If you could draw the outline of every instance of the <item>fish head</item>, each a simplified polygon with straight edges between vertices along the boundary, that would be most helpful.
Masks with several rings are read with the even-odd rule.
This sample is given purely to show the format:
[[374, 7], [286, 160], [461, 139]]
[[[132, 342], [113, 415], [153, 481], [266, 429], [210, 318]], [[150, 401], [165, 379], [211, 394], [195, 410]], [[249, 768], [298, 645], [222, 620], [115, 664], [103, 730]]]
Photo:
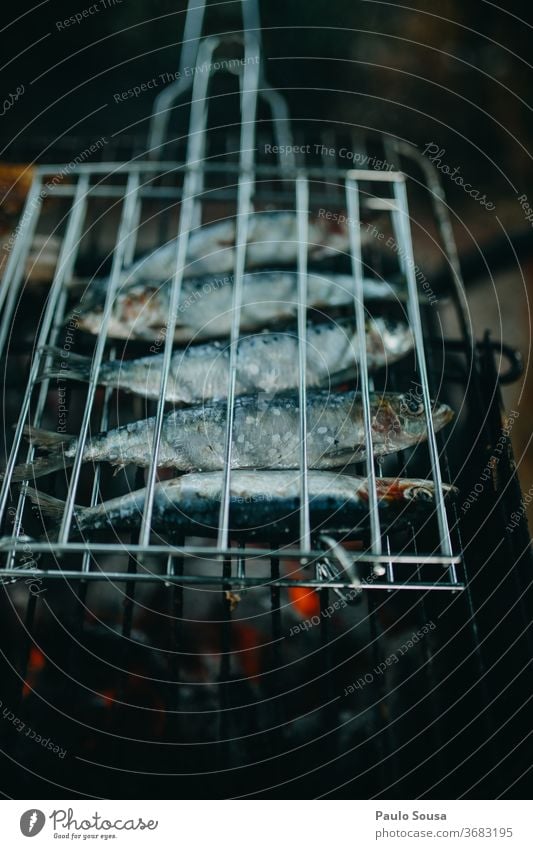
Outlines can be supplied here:
[[[422, 399], [418, 393], [409, 392], [396, 394], [384, 394], [376, 400], [376, 407], [373, 424], [375, 429], [387, 433], [390, 437], [390, 441], [394, 442], [395, 437], [402, 442], [413, 444], [427, 437], [427, 424], [425, 407]], [[436, 433], [442, 429], [453, 417], [453, 412], [448, 405], [432, 401], [431, 406], [433, 426]]]
[[[164, 339], [164, 330], [168, 322], [168, 314], [164, 283], [159, 285], [142, 281], [134, 284], [121, 284], [116, 293], [108, 321], [108, 335], [113, 338], [136, 338], [157, 339], [159, 335]], [[105, 292], [101, 284], [93, 291], [89, 290], [87, 296], [81, 300], [76, 313], [78, 327], [97, 336], [101, 331], [105, 306]], [[158, 332], [158, 328], [164, 329]]]
[[[435, 486], [433, 481], [422, 479], [398, 478], [393, 479], [389, 478], [381, 478], [376, 481], [378, 496], [381, 500], [393, 502], [415, 502], [418, 504], [435, 503]], [[442, 490], [445, 497], [449, 497], [457, 494], [457, 489], [449, 484], [442, 484]]]

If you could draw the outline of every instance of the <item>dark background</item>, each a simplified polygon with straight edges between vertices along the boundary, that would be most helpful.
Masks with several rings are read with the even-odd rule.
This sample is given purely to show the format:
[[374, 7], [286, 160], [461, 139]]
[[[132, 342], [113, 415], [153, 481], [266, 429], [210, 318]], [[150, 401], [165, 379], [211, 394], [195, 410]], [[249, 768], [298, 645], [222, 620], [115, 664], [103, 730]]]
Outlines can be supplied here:
[[[483, 0], [443, 0], [437, 4], [416, 0], [412, 9], [396, 3], [366, 0], [271, 0], [260, 3], [266, 71], [272, 84], [287, 94], [295, 117], [326, 118], [334, 122], [391, 132], [423, 146], [431, 140], [446, 148], [449, 158], [486, 186], [500, 191], [528, 180], [530, 158], [527, 152], [533, 128], [527, 103], [531, 89], [531, 4], [526, 1], [505, 4], [505, 10]], [[145, 134], [153, 96], [151, 92], [115, 105], [112, 95], [167, 71], [177, 70], [186, 2], [166, 0], [98, 0], [111, 4], [79, 23], [58, 31], [57, 22], [93, 5], [87, 0], [50, 0], [27, 11], [14, 3], [7, 12], [19, 20], [4, 24], [2, 92], [4, 97], [24, 84], [25, 95], [1, 118], [2, 147], [11, 141], [11, 158], [17, 154], [17, 145], [44, 137], [59, 138], [72, 133], [90, 140], [117, 130]], [[209, 32], [235, 31], [241, 27], [238, 2], [212, 3], [207, 24]]]

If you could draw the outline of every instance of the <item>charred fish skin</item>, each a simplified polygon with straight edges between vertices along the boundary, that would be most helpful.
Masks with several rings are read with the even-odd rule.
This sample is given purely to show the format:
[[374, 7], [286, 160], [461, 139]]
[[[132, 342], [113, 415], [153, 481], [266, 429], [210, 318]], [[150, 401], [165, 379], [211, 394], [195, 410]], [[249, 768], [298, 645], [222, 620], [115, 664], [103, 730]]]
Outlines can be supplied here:
[[[300, 477], [293, 472], [281, 471], [258, 472], [237, 470], [231, 477], [230, 504], [230, 527], [232, 532], [246, 532], [257, 536], [298, 532], [300, 504]], [[177, 530], [209, 536], [217, 533], [222, 491], [222, 475], [218, 473], [194, 473], [157, 484], [154, 490], [152, 529], [157, 532]], [[327, 472], [311, 471], [308, 478], [310, 519], [314, 532], [350, 533], [368, 528], [368, 479]], [[430, 480], [378, 478], [376, 484], [381, 517], [385, 528], [400, 527], [419, 512], [430, 513], [434, 504], [435, 486]], [[74, 516], [77, 532], [82, 534], [105, 530], [131, 530], [139, 527], [145, 505], [146, 489], [141, 489], [91, 507], [76, 507]], [[36, 490], [28, 489], [29, 496], [45, 515], [62, 516], [63, 502]], [[442, 485], [446, 497], [457, 491], [449, 485]]]
[[[298, 337], [294, 331], [281, 332], [265, 332], [241, 338], [239, 342], [236, 387], [237, 396], [256, 392], [275, 393], [297, 388], [299, 381], [298, 354]], [[177, 351], [172, 356], [165, 400], [176, 404], [191, 404], [227, 398], [230, 345], [215, 341]], [[356, 374], [359, 340], [352, 321], [345, 320], [308, 325], [305, 339], [307, 355], [306, 379], [308, 388], [316, 388], [331, 385]], [[160, 394], [163, 354], [131, 360], [115, 360], [102, 363], [97, 383], [157, 400]], [[413, 337], [407, 325], [399, 321], [393, 322], [380, 318], [367, 321], [365, 340], [368, 366], [371, 371], [393, 363], [413, 349]], [[40, 378], [90, 380], [92, 362], [90, 358], [71, 354], [67, 369], [63, 368], [64, 355], [62, 349], [50, 349], [54, 360]]]
[[[247, 267], [259, 267], [277, 262], [283, 264], [293, 264], [297, 258], [298, 243], [297, 220], [295, 213], [290, 211], [261, 211], [250, 214], [248, 228]], [[214, 223], [205, 225], [191, 232], [189, 237], [185, 277], [195, 277], [233, 270], [235, 262], [236, 219], [232, 217]], [[138, 280], [158, 283], [173, 276], [176, 268], [177, 239], [173, 239], [135, 262], [125, 273], [125, 280], [131, 282]], [[347, 227], [337, 222], [320, 216], [309, 221], [309, 257], [313, 260], [319, 260], [348, 250], [349, 244]]]
[[[299, 410], [297, 395], [281, 393], [272, 398], [264, 394], [238, 397], [235, 402], [232, 453], [232, 469], [283, 469], [300, 468]], [[365, 458], [366, 450], [361, 397], [356, 392], [333, 393], [323, 390], [311, 390], [307, 397], [307, 465], [313, 469], [334, 469]], [[183, 471], [217, 471], [224, 468], [227, 405], [222, 401], [170, 411], [163, 419], [158, 466]], [[370, 397], [374, 455], [380, 456], [414, 446], [427, 437], [427, 424], [423, 405], [406, 394], [374, 394]], [[87, 440], [82, 461], [109, 462], [117, 466], [135, 465], [145, 467], [150, 463], [153, 441], [155, 418], [130, 423]], [[63, 443], [47, 457], [42, 457], [29, 464], [16, 467], [12, 480], [30, 480], [73, 463], [78, 440]], [[454, 415], [446, 404], [435, 404], [432, 409], [433, 427], [438, 432]], [[36, 445], [50, 445], [50, 435], [45, 432], [43, 439], [35, 429], [30, 435]], [[59, 435], [51, 434], [56, 443]]]
[[[227, 336], [231, 333], [234, 275], [219, 275], [196, 279], [185, 279], [182, 284], [174, 341], [180, 343]], [[171, 280], [159, 283], [132, 280], [124, 283], [119, 289], [113, 304], [107, 333], [111, 338], [139, 340], [163, 344], [169, 317]], [[282, 321], [294, 319], [298, 312], [297, 273], [285, 270], [266, 270], [245, 274], [240, 322], [241, 332], [260, 330]], [[336, 274], [321, 274], [314, 272], [307, 276], [307, 307], [326, 310], [352, 305], [354, 296], [353, 279], [350, 275]], [[101, 331], [106, 289], [105, 281], [94, 281], [78, 305], [75, 315], [78, 327], [96, 336]], [[365, 299], [386, 302], [404, 302], [405, 294], [401, 287], [378, 280], [364, 279]]]

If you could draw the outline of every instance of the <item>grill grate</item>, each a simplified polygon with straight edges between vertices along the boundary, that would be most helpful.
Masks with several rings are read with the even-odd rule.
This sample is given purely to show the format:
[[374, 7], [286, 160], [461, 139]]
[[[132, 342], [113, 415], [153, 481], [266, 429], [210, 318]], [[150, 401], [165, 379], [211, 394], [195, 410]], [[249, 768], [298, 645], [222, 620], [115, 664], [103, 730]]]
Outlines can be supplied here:
[[[241, 78], [241, 128], [239, 163], [209, 161], [207, 157], [207, 102], [210, 74], [199, 74], [194, 78], [186, 163], [146, 162], [81, 164], [65, 181], [61, 169], [43, 165], [37, 169], [4, 279], [0, 339], [6, 346], [16, 312], [32, 237], [45, 213], [43, 186], [53, 186], [49, 197], [65, 199], [64, 236], [54, 279], [35, 340], [30, 372], [0, 493], [0, 511], [4, 516], [12, 490], [11, 476], [22, 446], [24, 424], [30, 423], [40, 428], [50, 387], [48, 380], [38, 384], [47, 345], [56, 345], [64, 324], [69, 292], [83, 241], [90, 229], [87, 212], [92, 201], [107, 202], [106, 212], [119, 215], [101, 329], [93, 352], [91, 372], [80, 424], [76, 454], [65, 500], [65, 509], [54, 550], [58, 555], [83, 554], [80, 567], [25, 570], [39, 578], [76, 577], [79, 568], [86, 580], [108, 579], [112, 574], [119, 580], [174, 581], [169, 571], [170, 558], [207, 556], [226, 564], [231, 573], [197, 577], [186, 569], [181, 582], [252, 586], [264, 583], [265, 577], [238, 577], [233, 567], [241, 555], [230, 545], [229, 532], [233, 423], [243, 287], [250, 217], [264, 205], [262, 190], [277, 198], [277, 208], [295, 210], [298, 224], [298, 258], [297, 273], [300, 437], [300, 538], [296, 546], [283, 550], [283, 559], [315, 564], [315, 576], [306, 585], [352, 588], [361, 583], [354, 566], [373, 569], [372, 588], [462, 589], [455, 566], [460, 562], [459, 548], [453, 549], [441, 482], [440, 457], [432, 421], [423, 327], [410, 231], [406, 175], [400, 170], [383, 171], [301, 168], [290, 158], [277, 168], [256, 163], [255, 121], [260, 73], [258, 44], [248, 35]], [[309, 211], [332, 192], [338, 208], [348, 211], [355, 322], [358, 330], [360, 373], [367, 457], [373, 457], [370, 403], [371, 380], [366, 370], [365, 324], [366, 308], [363, 291], [363, 269], [368, 266], [361, 240], [361, 214], [380, 214], [394, 241], [399, 273], [405, 279], [408, 293], [407, 313], [414, 338], [417, 365], [410, 378], [420, 389], [426, 416], [431, 477], [435, 484], [438, 542], [427, 552], [415, 555], [407, 547], [395, 551], [381, 528], [376, 484], [377, 464], [367, 459], [371, 531], [369, 548], [349, 557], [339, 546], [324, 546], [324, 539], [311, 539], [306, 458], [306, 294]], [[146, 479], [147, 495], [138, 541], [127, 545], [128, 554], [143, 563], [147, 556], [167, 561], [166, 569], [132, 573], [91, 571], [91, 557], [125, 553], [122, 543], [79, 543], [70, 539], [73, 512], [80, 481], [85, 443], [97, 409], [98, 376], [103, 361], [117, 354], [107, 337], [113, 303], [120, 285], [121, 273], [132, 262], [141, 228], [155, 221], [157, 225], [174, 211], [179, 204], [176, 247], [176, 269], [172, 283], [168, 324], [165, 335], [160, 397], [156, 409], [152, 457]], [[172, 347], [190, 233], [207, 219], [205, 211], [217, 202], [222, 189], [225, 214], [232, 199], [237, 223], [222, 496], [216, 547], [161, 545], [151, 540], [151, 520]], [[16, 552], [28, 542], [18, 538], [25, 501], [24, 487], [18, 499], [11, 537], [3, 537], [0, 546], [9, 556], [1, 577], [16, 577]], [[209, 38], [200, 43], [198, 63], [210, 67], [221, 39]], [[335, 582], [319, 567], [324, 559], [324, 548], [341, 569]], [[107, 389], [99, 416], [102, 429], [108, 424], [112, 393]], [[253, 562], [280, 556], [279, 548], [253, 549]], [[292, 138], [279, 115], [274, 114], [275, 137]], [[89, 504], [98, 503], [100, 474], [96, 471]], [[31, 543], [36, 555], [49, 551], [49, 544], [38, 540]], [[395, 579], [395, 568], [415, 566], [407, 578]], [[437, 579], [423, 579], [428, 567], [440, 567]], [[25, 460], [31, 463], [35, 450], [30, 446]], [[160, 203], [156, 212], [144, 206]]]

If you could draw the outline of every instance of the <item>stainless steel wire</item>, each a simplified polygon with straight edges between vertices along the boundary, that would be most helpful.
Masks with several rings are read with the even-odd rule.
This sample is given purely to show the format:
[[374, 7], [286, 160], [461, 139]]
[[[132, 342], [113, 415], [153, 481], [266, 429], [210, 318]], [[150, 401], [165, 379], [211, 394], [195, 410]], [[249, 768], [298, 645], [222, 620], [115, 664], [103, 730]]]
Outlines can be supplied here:
[[427, 436], [433, 480], [435, 485], [435, 505], [439, 531], [441, 551], [446, 555], [452, 555], [452, 546], [443, 492], [439, 456], [432, 416], [432, 407], [429, 388], [422, 322], [421, 317], [410, 228], [407, 194], [405, 179], [394, 181], [393, 190], [397, 206], [392, 215], [400, 263], [407, 282], [409, 296], [408, 301], [408, 312], [415, 345], [417, 367], [420, 377], [422, 395], [427, 425]]
[[[259, 64], [247, 62], [242, 81], [241, 102], [241, 117], [240, 172], [237, 192], [236, 237], [231, 330], [229, 352], [229, 375], [227, 397], [226, 429], [224, 455], [224, 465], [222, 479], [220, 519], [217, 540], [218, 548], [228, 548], [230, 513], [231, 473], [233, 446], [233, 431], [241, 315], [247, 243], [255, 180], [255, 145], [257, 94]], [[254, 39], [248, 38], [245, 48], [245, 59], [251, 59], [254, 55], [259, 56], [258, 46]]]
[[139, 173], [129, 175], [127, 183], [117, 243], [113, 256], [113, 260], [101, 322], [101, 331], [98, 336], [92, 361], [84, 411], [80, 428], [80, 433], [76, 443], [76, 451], [62, 519], [57, 540], [61, 543], [68, 542], [75, 503], [75, 499], [82, 465], [85, 446], [88, 434], [94, 399], [98, 382], [98, 377], [107, 337], [107, 333], [116, 294], [119, 286], [124, 265], [124, 258], [135, 216], [139, 183]]
[[[186, 266], [188, 245], [196, 206], [200, 203], [199, 195], [203, 162], [205, 155], [206, 136], [208, 75], [198, 74], [195, 79], [193, 90], [193, 98], [185, 175], [177, 243], [176, 268], [171, 287], [169, 314], [166, 330], [161, 377], [160, 394], [158, 401], [155, 421], [151, 461], [147, 475], [145, 504], [141, 523], [140, 538], [141, 544], [148, 545], [150, 535], [153, 510], [153, 501], [165, 408], [165, 400], [171, 361], [181, 288]], [[202, 42], [198, 55], [199, 61], [209, 62], [217, 43], [217, 39], [209, 39]]]
[[[276, 184], [296, 200], [297, 254], [298, 393], [300, 440], [300, 499], [298, 548], [253, 549], [253, 558], [281, 558], [318, 563], [325, 557], [323, 547], [312, 549], [307, 478], [307, 387], [306, 372], [308, 228], [313, 200], [331, 190], [336, 198], [345, 195], [353, 286], [353, 301], [358, 344], [357, 352], [363, 408], [369, 500], [370, 544], [369, 552], [350, 552], [329, 538], [328, 555], [347, 575], [346, 581], [327, 579], [326, 571], [318, 569], [316, 581], [301, 585], [353, 587], [355, 563], [371, 563], [377, 576], [386, 569], [386, 581], [373, 581], [370, 587], [460, 589], [455, 568], [461, 556], [454, 553], [447, 520], [437, 446], [433, 426], [409, 222], [405, 176], [397, 171], [358, 170], [347, 172], [335, 168], [296, 170], [294, 156], [283, 157], [277, 167], [256, 164], [256, 117], [259, 89], [267, 87], [261, 66], [259, 42], [247, 30], [242, 71], [239, 76], [241, 107], [239, 164], [206, 162], [209, 72], [196, 74], [192, 86], [190, 123], [185, 163], [144, 161], [125, 163], [82, 163], [73, 173], [73, 181], [56, 186], [56, 195], [73, 199], [58, 266], [37, 340], [36, 350], [0, 494], [0, 513], [5, 510], [13, 471], [42, 358], [42, 347], [55, 341], [55, 332], [60, 328], [66, 299], [66, 287], [76, 259], [88, 197], [121, 198], [122, 212], [101, 325], [95, 348], [80, 431], [56, 551], [82, 554], [82, 573], [68, 572], [91, 580], [108, 579], [116, 573], [90, 572], [90, 558], [105, 554], [153, 555], [167, 560], [163, 574], [138, 572], [118, 580], [171, 580], [170, 557], [196, 556], [223, 559], [229, 569], [237, 556], [229, 541], [234, 422], [241, 316], [247, 249], [258, 172]], [[231, 177], [237, 175], [235, 249], [225, 443], [219, 522], [215, 547], [174, 546], [150, 542], [156, 480], [173, 343], [182, 284], [186, 271], [189, 235], [201, 222], [204, 201], [218, 196], [205, 187], [205, 175], [218, 172], [228, 177], [227, 194], [233, 199]], [[175, 265], [165, 337], [160, 395], [155, 416], [151, 458], [147, 474], [145, 503], [138, 544], [77, 542], [69, 540], [73, 510], [113, 304], [125, 271], [134, 258], [144, 198], [180, 199], [180, 208]], [[431, 555], [394, 554], [388, 535], [384, 552], [373, 454], [370, 391], [365, 334], [364, 278], [361, 236], [361, 211], [365, 209], [378, 210], [390, 216], [398, 247], [399, 264], [407, 281], [408, 313], [412, 328], [428, 428], [428, 446], [434, 483], [440, 550]], [[30, 247], [44, 198], [43, 181], [63, 166], [40, 166], [36, 174], [0, 290], [0, 341], [5, 349]], [[404, 584], [396, 578], [396, 567], [407, 563], [441, 566], [442, 577], [435, 581]], [[24, 489], [18, 503], [13, 534], [0, 540], [0, 550], [8, 554], [8, 565], [0, 574], [19, 574], [13, 559], [26, 540], [17, 536], [24, 497]], [[292, 141], [285, 100], [271, 89], [267, 98], [273, 107], [275, 140]], [[209, 66], [221, 40], [212, 37], [199, 43], [197, 63]], [[183, 187], [153, 186], [154, 177], [183, 173]], [[228, 574], [223, 580], [237, 586], [260, 584], [263, 579], [248, 576], [237, 566], [236, 585]], [[48, 386], [45, 381], [39, 391], [33, 425], [39, 428]], [[216, 580], [211, 576], [180, 576], [180, 582], [208, 583]], [[106, 390], [100, 424], [107, 425], [110, 391]], [[49, 550], [45, 542], [32, 541], [36, 554]], [[53, 572], [36, 568], [25, 573], [49, 577]], [[90, 504], [97, 499], [98, 479], [94, 479]], [[280, 578], [279, 586], [300, 583]], [[361, 192], [361, 182], [375, 190]], [[34, 450], [31, 445], [26, 459], [31, 462]]]
[[366, 342], [366, 321], [364, 303], [363, 267], [358, 177], [358, 171], [349, 171], [346, 183], [346, 195], [351, 256], [354, 285], [354, 305], [358, 346], [359, 379], [362, 399], [365, 435], [366, 465], [368, 484], [371, 547], [372, 554], [382, 555], [382, 544], [375, 470], [372, 431], [372, 420]]
[[300, 175], [296, 180], [297, 229], [298, 237], [298, 386], [299, 408], [300, 460], [300, 545], [303, 550], [311, 550], [311, 529], [309, 500], [307, 442], [308, 437], [307, 424], [307, 280], [309, 197], [309, 190], [306, 175]]
[[[70, 212], [66, 233], [62, 245], [46, 308], [36, 342], [36, 346], [29, 377], [24, 393], [11, 450], [8, 457], [0, 492], [0, 521], [4, 513], [11, 484], [11, 478], [16, 461], [29, 411], [33, 388], [39, 372], [45, 344], [49, 341], [49, 335], [55, 319], [59, 314], [58, 306], [61, 299], [66, 299], [65, 284], [70, 278], [77, 251], [77, 247], [85, 213], [89, 183], [88, 175], [81, 175], [78, 181], [77, 191]], [[21, 260], [23, 264], [30, 249], [32, 230], [19, 232], [18, 239], [22, 242], [21, 253]], [[46, 396], [46, 386], [41, 388], [41, 392], [34, 426], [40, 420]], [[2, 317], [2, 331], [7, 322], [12, 322], [13, 314], [7, 303], [6, 309]], [[8, 277], [2, 285], [16, 287], [15, 282]], [[34, 455], [31, 447], [28, 460]]]

